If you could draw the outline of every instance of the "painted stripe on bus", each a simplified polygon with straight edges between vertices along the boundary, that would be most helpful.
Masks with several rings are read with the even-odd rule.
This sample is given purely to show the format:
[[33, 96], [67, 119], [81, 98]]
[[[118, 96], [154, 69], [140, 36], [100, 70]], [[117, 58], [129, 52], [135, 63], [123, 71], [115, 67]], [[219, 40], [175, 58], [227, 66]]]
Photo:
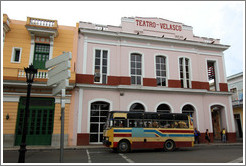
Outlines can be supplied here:
[[156, 130], [144, 130], [144, 132], [148, 132], [152, 133], [150, 132], [160, 135], [162, 137], [194, 137], [194, 134], [177, 134], [179, 133], [175, 134], [164, 134]]
[[132, 130], [130, 129], [114, 129], [114, 132], [132, 132]]

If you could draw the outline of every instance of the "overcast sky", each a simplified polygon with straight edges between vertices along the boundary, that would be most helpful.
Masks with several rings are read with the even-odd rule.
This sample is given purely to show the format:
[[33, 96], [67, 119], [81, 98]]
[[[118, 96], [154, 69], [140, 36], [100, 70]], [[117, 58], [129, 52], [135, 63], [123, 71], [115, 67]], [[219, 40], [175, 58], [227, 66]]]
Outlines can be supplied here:
[[106, 25], [112, 25], [119, 26], [121, 22], [121, 17], [156, 17], [182, 23], [193, 27], [193, 32], [196, 36], [213, 38], [217, 39], [221, 39], [221, 44], [229, 45], [231, 46], [228, 50], [224, 52], [225, 58], [226, 72], [227, 76], [244, 71], [245, 41], [245, 1], [230, 1], [223, 2], [219, 1], [195, 1], [175, 1], [171, 2], [165, 1], [121, 1], [96, 1], [72, 1], [21, 1], [1, 1], [1, 12], [7, 14], [10, 19], [21, 20], [26, 21], [26, 17], [34, 17], [58, 20], [58, 25], [63, 25], [76, 26], [76, 22], [82, 21]]

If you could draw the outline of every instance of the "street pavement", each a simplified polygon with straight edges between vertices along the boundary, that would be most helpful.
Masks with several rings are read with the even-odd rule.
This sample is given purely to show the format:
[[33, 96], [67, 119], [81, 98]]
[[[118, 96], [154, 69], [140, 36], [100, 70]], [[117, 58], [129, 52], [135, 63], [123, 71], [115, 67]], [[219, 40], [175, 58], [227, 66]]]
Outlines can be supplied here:
[[[114, 153], [110, 148], [106, 148], [102, 145], [76, 146], [66, 146], [64, 149], [64, 163], [229, 163], [243, 163], [243, 142], [231, 143], [219, 143], [201, 144], [195, 144], [195, 146], [191, 148], [181, 148], [173, 152], [164, 152], [160, 150], [136, 150], [130, 153], [123, 154], [121, 153]], [[60, 147], [40, 146], [27, 146], [26, 159], [26, 163], [59, 163], [59, 159]], [[16, 163], [18, 158], [19, 152], [18, 153], [19, 147], [14, 147], [10, 148], [4, 148], [3, 161], [5, 163]]]
[[[243, 146], [243, 142], [239, 141], [241, 142], [231, 143], [225, 143], [219, 142], [207, 144], [208, 143], [194, 144], [194, 147], [207, 146]], [[99, 144], [91, 144], [93, 145], [76, 146], [66, 146], [63, 148], [69, 150], [84, 149], [101, 148], [102, 148], [106, 147], [101, 144], [97, 145]], [[60, 147], [58, 146], [27, 146], [26, 149], [29, 150], [45, 150], [45, 149], [49, 150], [53, 149], [54, 150], [60, 149]], [[4, 150], [19, 150], [20, 147], [19, 146], [15, 146], [13, 147], [6, 147], [2, 149]]]

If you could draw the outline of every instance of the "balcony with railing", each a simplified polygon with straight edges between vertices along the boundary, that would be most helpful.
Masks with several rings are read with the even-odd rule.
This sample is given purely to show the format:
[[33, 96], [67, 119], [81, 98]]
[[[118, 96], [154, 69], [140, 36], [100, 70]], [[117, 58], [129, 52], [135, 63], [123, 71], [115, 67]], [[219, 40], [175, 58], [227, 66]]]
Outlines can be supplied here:
[[55, 38], [58, 34], [58, 24], [57, 20], [43, 19], [39, 18], [27, 17], [26, 26], [27, 30], [30, 32], [39, 36], [49, 36], [54, 35]]
[[[24, 69], [25, 68], [12, 68], [4, 67], [3, 70], [3, 80], [6, 81], [10, 80], [19, 81], [26, 81], [26, 75]], [[44, 70], [38, 69], [37, 74], [35, 76], [34, 82], [47, 82], [48, 76], [48, 70]], [[75, 72], [71, 72], [71, 77], [69, 82], [71, 83], [75, 83]]]
[[236, 100], [232, 101], [233, 108], [234, 107], [242, 107], [243, 105], [243, 99], [239, 100]]

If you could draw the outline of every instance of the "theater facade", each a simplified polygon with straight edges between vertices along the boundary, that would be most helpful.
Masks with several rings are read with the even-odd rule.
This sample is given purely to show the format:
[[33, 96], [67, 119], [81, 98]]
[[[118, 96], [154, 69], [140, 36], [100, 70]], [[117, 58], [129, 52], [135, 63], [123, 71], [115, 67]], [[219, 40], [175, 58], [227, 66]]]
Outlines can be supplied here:
[[212, 141], [220, 140], [220, 132], [225, 127], [227, 131], [227, 137], [229, 142], [235, 142], [236, 140], [233, 112], [231, 101], [231, 95], [228, 90], [223, 52], [229, 48], [229, 45], [220, 44], [220, 40], [211, 38], [195, 36], [193, 32], [193, 27], [181, 23], [158, 18], [126, 17], [122, 17], [120, 26], [101, 25], [85, 22], [79, 22], [78, 29], [78, 38], [76, 64], [76, 84], [72, 92], [71, 103], [73, 107], [73, 114], [70, 118], [68, 134], [68, 145], [77, 145], [100, 144], [102, 140], [103, 128], [108, 112], [113, 110], [126, 111], [158, 112], [187, 113], [193, 117], [195, 126], [201, 133], [201, 142], [205, 142], [204, 137], [206, 129], [208, 128]]

